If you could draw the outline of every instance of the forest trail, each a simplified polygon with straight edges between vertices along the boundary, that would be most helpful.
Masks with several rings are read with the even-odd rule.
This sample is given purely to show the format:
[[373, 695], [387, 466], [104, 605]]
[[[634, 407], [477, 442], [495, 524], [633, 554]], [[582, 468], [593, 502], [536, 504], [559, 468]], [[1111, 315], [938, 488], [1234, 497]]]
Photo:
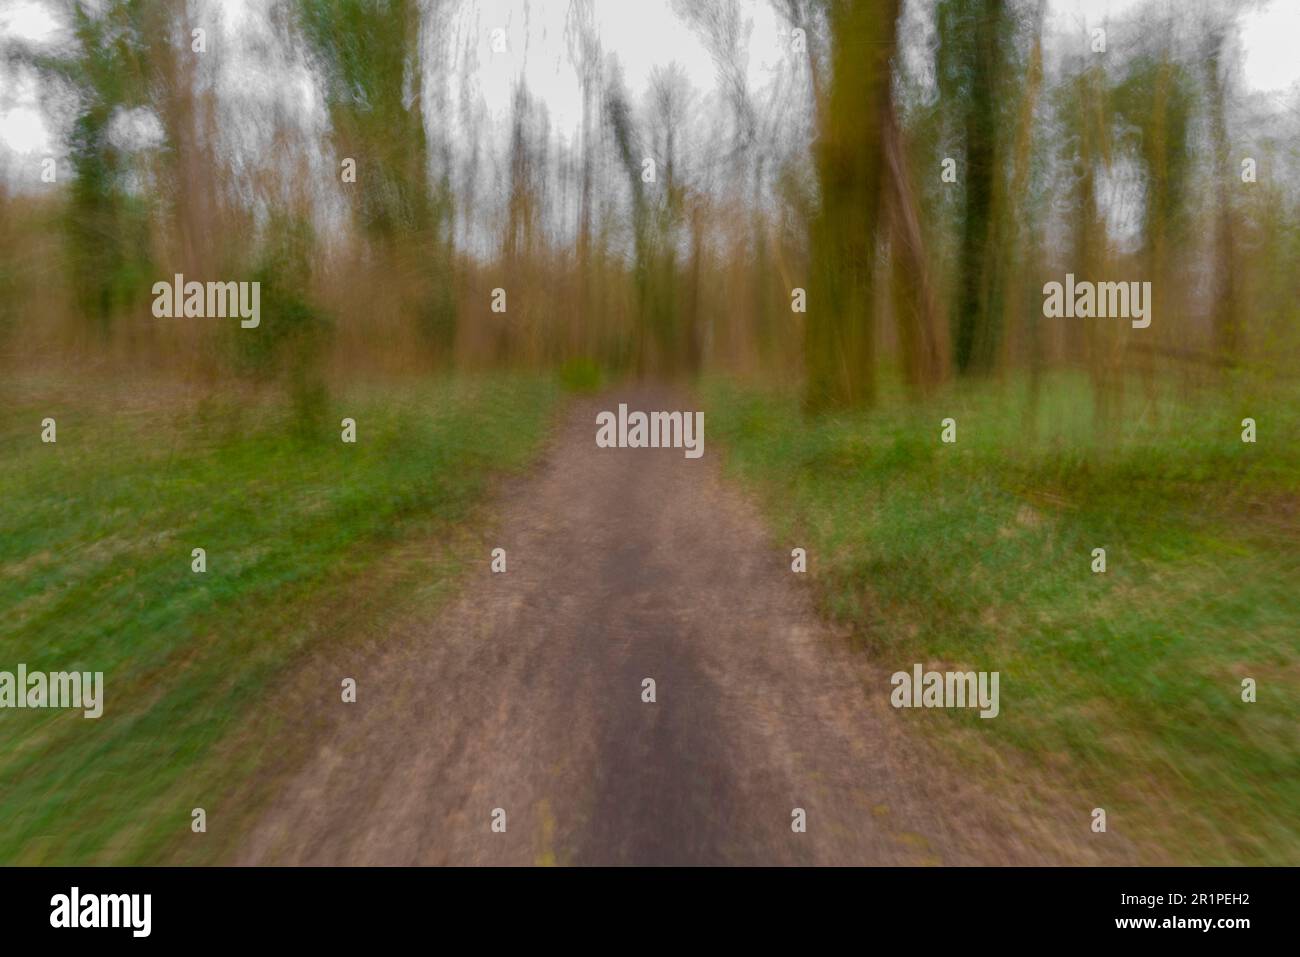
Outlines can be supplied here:
[[[359, 702], [340, 705], [337, 677], [322, 684], [331, 717], [321, 735], [276, 773], [275, 796], [231, 850], [235, 864], [973, 864], [1134, 863], [1136, 850], [1117, 835], [1091, 835], [1087, 796], [1045, 802], [1029, 797], [1022, 780], [969, 781], [908, 723], [918, 715], [888, 707], [888, 672], [818, 621], [803, 577], [790, 572], [790, 543], [772, 542], [752, 504], [721, 476], [716, 445], [690, 460], [678, 449], [602, 449], [595, 446], [596, 413], [626, 401], [632, 410], [683, 409], [683, 399], [660, 388], [636, 387], [573, 403], [539, 465], [504, 494], [491, 544], [507, 549], [507, 573], [491, 574], [486, 553], [453, 600], [425, 622], [389, 635], [354, 666]], [[794, 808], [806, 810], [807, 833], [791, 830]], [[655, 680], [657, 701], [642, 702], [642, 681]], [[505, 811], [506, 832], [491, 829], [495, 808]]]

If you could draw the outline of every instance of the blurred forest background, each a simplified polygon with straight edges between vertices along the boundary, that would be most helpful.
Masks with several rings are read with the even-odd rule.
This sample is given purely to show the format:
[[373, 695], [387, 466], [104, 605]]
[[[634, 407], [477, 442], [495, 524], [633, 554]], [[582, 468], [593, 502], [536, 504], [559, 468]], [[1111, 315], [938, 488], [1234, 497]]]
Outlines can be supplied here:
[[[232, 781], [251, 781], [279, 726], [255, 711], [295, 658], [444, 590], [460, 564], [428, 543], [460, 540], [494, 472], [527, 464], [564, 394], [632, 377], [673, 380], [706, 408], [710, 450], [765, 503], [779, 549], [805, 545], [819, 609], [886, 665], [999, 669], [1004, 711], [986, 723], [960, 711], [907, 715], [960, 742], [952, 753], [1021, 794], [1044, 780], [1076, 796], [1081, 820], [1102, 805], [1150, 863], [1295, 863], [1300, 846], [1296, 727], [1300, 719], [1300, 270], [1300, 85], [1260, 81], [1260, 66], [1295, 64], [1291, 0], [645, 0], [446, 0], [0, 0], [0, 665], [109, 670], [109, 716], [89, 735], [78, 716], [29, 712], [0, 750], [0, 862], [108, 863], [219, 859], [221, 843], [178, 845], [176, 822]], [[1151, 282], [1151, 321], [1045, 318], [1042, 287], [1069, 274], [1091, 282]], [[185, 280], [261, 282], [261, 321], [153, 317], [153, 283]], [[338, 442], [340, 416], [357, 417], [358, 445]], [[58, 418], [58, 446], [38, 442], [43, 417]], [[203, 577], [188, 564], [197, 543], [213, 557]], [[938, 441], [946, 417], [956, 419], [957, 443]], [[1259, 682], [1258, 702], [1241, 700], [1244, 678]]]
[[[1296, 354], [1297, 98], [1245, 88], [1239, 21], [1253, 5], [1223, 2], [1129, 4], [1123, 17], [1081, 17], [1077, 3], [1050, 17], [1047, 0], [708, 1], [665, 5], [653, 64], [632, 88], [602, 26], [620, 12], [592, 1], [504, 5], [383, 0], [304, 0], [230, 5], [200, 0], [24, 1], [49, 10], [52, 24], [34, 38], [12, 29], [3, 38], [3, 81], [37, 100], [57, 161], [57, 183], [42, 183], [42, 153], [9, 154], [0, 184], [0, 332], [5, 356], [22, 364], [64, 356], [320, 386], [334, 374], [376, 369], [566, 364], [663, 375], [724, 368], [782, 381], [802, 376], [811, 406], [870, 404], [883, 374], [922, 392], [951, 379], [1072, 365], [1088, 370], [1101, 419], [1120, 414], [1128, 371], [1150, 383], [1158, 367], [1201, 378], [1280, 374]], [[154, 319], [149, 287], [177, 273], [198, 281], [261, 278], [265, 324], [253, 335], [216, 322]], [[1081, 279], [1152, 282], [1155, 321], [1143, 331], [1112, 320], [1043, 320], [1042, 286], [1071, 272]], [[707, 90], [675, 58], [688, 43], [713, 61]], [[507, 290], [507, 312], [490, 311], [492, 289]], [[806, 289], [807, 313], [792, 311], [793, 289]], [[344, 182], [343, 160], [355, 160], [355, 182]]]

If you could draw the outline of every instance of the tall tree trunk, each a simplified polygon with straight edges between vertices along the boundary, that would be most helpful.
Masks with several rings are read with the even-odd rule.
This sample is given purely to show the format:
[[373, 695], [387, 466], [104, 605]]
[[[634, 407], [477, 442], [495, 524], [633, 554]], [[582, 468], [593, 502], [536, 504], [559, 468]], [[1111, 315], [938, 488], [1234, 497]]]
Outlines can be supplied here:
[[925, 254], [918, 202], [907, 164], [902, 134], [891, 97], [883, 127], [887, 168], [886, 208], [890, 224], [890, 243], [892, 274], [892, 296], [897, 325], [905, 379], [910, 388], [924, 393], [942, 379], [944, 371], [944, 352], [932, 278]]
[[822, 199], [811, 228], [813, 270], [805, 331], [806, 403], [810, 409], [868, 404], [874, 397], [874, 255], [885, 162], [880, 126], [889, 109], [891, 73], [899, 0], [835, 0], [830, 7], [831, 49], [831, 79], [815, 154]]
[[1216, 347], [1221, 357], [1229, 364], [1235, 364], [1239, 351], [1239, 320], [1234, 271], [1235, 263], [1235, 229], [1231, 191], [1229, 184], [1232, 174], [1226, 119], [1227, 78], [1224, 61], [1226, 54], [1227, 32], [1220, 27], [1212, 37], [1210, 109], [1211, 133], [1213, 143], [1217, 201], [1214, 248], [1216, 268], [1215, 296], [1213, 310], [1214, 335]]
[[986, 371], [992, 366], [1000, 342], [1001, 300], [1001, 275], [995, 247], [997, 235], [997, 178], [999, 174], [997, 88], [1000, 79], [1004, 21], [1002, 0], [984, 0], [977, 10], [970, 94], [965, 116], [965, 204], [959, 260], [958, 293], [954, 302], [955, 360], [959, 372]]

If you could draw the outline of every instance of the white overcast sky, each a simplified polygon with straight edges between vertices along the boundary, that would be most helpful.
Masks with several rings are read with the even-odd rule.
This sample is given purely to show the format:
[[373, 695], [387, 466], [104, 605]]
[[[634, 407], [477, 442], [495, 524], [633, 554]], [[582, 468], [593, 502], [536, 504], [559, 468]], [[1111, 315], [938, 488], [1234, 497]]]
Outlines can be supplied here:
[[[568, 0], [481, 0], [461, 4], [453, 24], [460, 38], [477, 35], [478, 68], [471, 78], [490, 117], [501, 120], [508, 115], [511, 93], [521, 74], [532, 94], [546, 106], [553, 132], [566, 137], [576, 129], [582, 107], [577, 79], [568, 58], [565, 28]], [[617, 56], [635, 101], [645, 92], [653, 69], [675, 62], [702, 96], [717, 88], [714, 62], [696, 34], [674, 14], [668, 0], [597, 0], [596, 13], [604, 52]], [[266, 57], [267, 43], [274, 44], [261, 13], [267, 0], [198, 0], [196, 23], [217, 22], [215, 41], [239, 50], [252, 37], [259, 37], [259, 58], [242, 51], [224, 59], [218, 89], [234, 98], [277, 98], [303, 117], [324, 116], [304, 62], [282, 44], [277, 56]], [[1246, 89], [1286, 94], [1300, 81], [1300, 59], [1294, 47], [1300, 35], [1300, 0], [1273, 0], [1249, 7], [1241, 14], [1242, 68]], [[13, 179], [14, 168], [35, 169], [31, 158], [62, 153], [56, 132], [41, 108], [39, 84], [29, 72], [0, 67], [0, 175]], [[748, 69], [751, 88], [762, 89], [776, 60], [785, 55], [787, 39], [769, 1], [756, 0], [745, 5], [751, 28]], [[13, 37], [36, 43], [55, 43], [64, 24], [44, 0], [0, 0], [0, 42]], [[1047, 30], [1064, 32], [1101, 25], [1141, 4], [1144, 0], [1049, 0]], [[507, 54], [493, 54], [489, 35], [494, 28], [506, 29], [510, 48]], [[1191, 0], [1169, 0], [1192, 9]]]

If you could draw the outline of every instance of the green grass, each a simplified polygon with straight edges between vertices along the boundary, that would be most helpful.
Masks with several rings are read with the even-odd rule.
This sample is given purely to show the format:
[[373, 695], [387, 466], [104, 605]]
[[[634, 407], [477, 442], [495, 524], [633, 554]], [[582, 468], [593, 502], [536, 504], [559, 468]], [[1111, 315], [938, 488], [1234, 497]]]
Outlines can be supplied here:
[[604, 375], [599, 364], [590, 358], [579, 357], [567, 361], [558, 369], [558, 379], [562, 388], [569, 392], [580, 394], [588, 394], [598, 392], [604, 381]]
[[[536, 447], [559, 397], [554, 383], [539, 377], [502, 376], [377, 387], [330, 397], [320, 426], [305, 433], [282, 401], [210, 398], [203, 401], [140, 400], [118, 387], [56, 391], [35, 380], [11, 384], [0, 445], [0, 669], [104, 671], [106, 713], [97, 721], [59, 710], [0, 710], [0, 863], [138, 863], [162, 859], [189, 829], [190, 808], [206, 803], [196, 782], [226, 781], [248, 769], [221, 763], [221, 743], [249, 719], [295, 662], [342, 625], [390, 612], [389, 592], [353, 584], [405, 544], [438, 542], [470, 517], [492, 474], [524, 466]], [[454, 568], [428, 553], [405, 560], [403, 596], [435, 596]], [[358, 442], [344, 445], [335, 424], [346, 415], [357, 419]], [[40, 443], [40, 421], [49, 415], [59, 423], [57, 444]], [[206, 548], [207, 574], [191, 571], [191, 549]], [[334, 623], [321, 621], [323, 608], [356, 605]]]
[[[1047, 379], [1034, 418], [1022, 382], [958, 388], [919, 404], [888, 397], [876, 410], [806, 419], [795, 398], [715, 379], [703, 389], [711, 441], [722, 442], [729, 470], [760, 493], [781, 542], [809, 549], [809, 572], [824, 615], [843, 624], [888, 670], [909, 670], [913, 662], [1001, 672], [1001, 716], [990, 721], [959, 711], [909, 713], [930, 730], [968, 745], [957, 758], [991, 771], [1002, 753], [1062, 784], [1085, 816], [1094, 805], [1107, 808], [1110, 827], [1140, 845], [1148, 859], [1192, 863], [1294, 864], [1300, 857], [1300, 533], [1300, 418], [1295, 387], [1252, 402], [1166, 392], [1149, 405], [1135, 384], [1109, 437], [1097, 439], [1087, 381], [1065, 373]], [[1260, 424], [1257, 444], [1240, 442], [1240, 420], [1249, 415]], [[940, 443], [941, 419], [957, 419], [957, 444]], [[1241, 702], [1243, 677], [1258, 681], [1258, 702]], [[1105, 575], [1089, 569], [1094, 547], [1108, 551]]]

